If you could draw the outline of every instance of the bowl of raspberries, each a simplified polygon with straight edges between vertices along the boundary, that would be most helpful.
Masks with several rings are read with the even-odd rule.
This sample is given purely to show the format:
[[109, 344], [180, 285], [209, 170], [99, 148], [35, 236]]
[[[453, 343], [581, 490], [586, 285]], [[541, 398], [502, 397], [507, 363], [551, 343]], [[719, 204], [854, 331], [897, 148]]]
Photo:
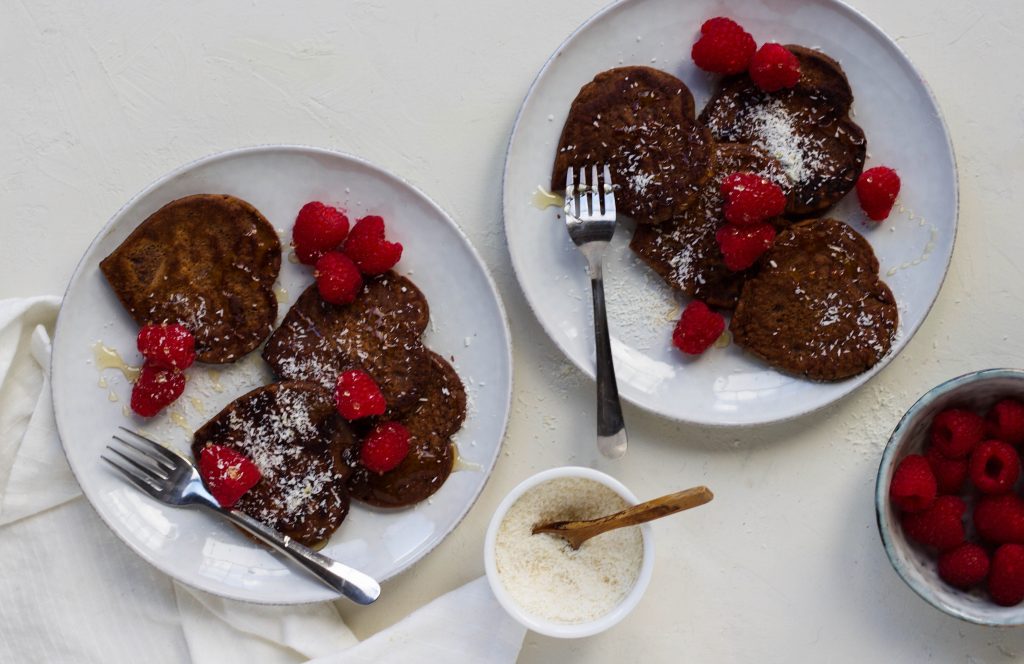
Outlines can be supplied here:
[[899, 576], [921, 597], [940, 610], [967, 621], [987, 625], [1024, 625], [1024, 482], [1021, 463], [1024, 452], [1024, 371], [1009, 369], [989, 369], [954, 378], [930, 390], [913, 405], [897, 425], [882, 456], [877, 478], [875, 501], [879, 531], [886, 553]]

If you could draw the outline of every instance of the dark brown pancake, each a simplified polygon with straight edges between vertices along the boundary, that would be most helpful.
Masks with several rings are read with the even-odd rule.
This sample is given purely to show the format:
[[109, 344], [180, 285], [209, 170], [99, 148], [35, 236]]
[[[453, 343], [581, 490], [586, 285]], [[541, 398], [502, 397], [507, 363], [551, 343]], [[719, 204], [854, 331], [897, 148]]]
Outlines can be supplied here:
[[144, 220], [120, 246], [100, 263], [100, 269], [124, 306], [139, 325], [151, 323], [181, 323], [195, 335], [198, 360], [209, 363], [228, 363], [240, 358], [257, 347], [270, 333], [277, 315], [277, 302], [272, 288], [280, 269], [281, 251], [279, 239], [270, 223], [249, 203], [228, 195], [200, 194], [172, 201]]
[[398, 413], [414, 408], [423, 386], [429, 381], [431, 359], [419, 339], [429, 321], [429, 309], [425, 297], [411, 281], [390, 271], [384, 275], [368, 280], [354, 303], [347, 305], [334, 305], [323, 301], [314, 284], [303, 292], [268, 341], [263, 351], [264, 358], [281, 379], [314, 381], [332, 392], [340, 372], [355, 368], [363, 369], [373, 377], [380, 387], [391, 410]]
[[357, 446], [352, 432], [336, 411], [332, 394], [311, 382], [290, 381], [260, 387], [234, 400], [194, 434], [192, 451], [196, 460], [205, 444], [216, 444], [231, 448], [253, 460], [262, 473], [262, 479], [241, 498], [235, 507], [272, 528], [309, 546], [315, 546], [327, 540], [348, 514], [349, 503], [345, 482], [350, 470], [343, 460], [346, 451]]
[[866, 142], [863, 130], [848, 117], [853, 96], [845, 74], [837, 62], [817, 51], [789, 44], [788, 49], [796, 55], [801, 64], [801, 78], [794, 88], [768, 93], [761, 91], [746, 74], [724, 78], [699, 117], [717, 141], [748, 143], [758, 146], [780, 161], [793, 183], [793, 192], [786, 210], [786, 215], [802, 217], [820, 214], [836, 203], [853, 188], [863, 168], [866, 152]]
[[619, 213], [633, 217], [640, 223], [659, 223], [679, 214], [696, 201], [702, 184], [710, 177], [712, 165], [712, 146], [707, 129], [695, 122], [693, 97], [686, 85], [674, 76], [652, 68], [631, 66], [613, 69], [600, 73], [580, 90], [571, 107], [561, 135], [551, 178], [552, 191], [564, 190], [568, 168], [609, 164], [616, 188], [616, 205]]
[[451, 473], [454, 459], [451, 437], [461, 426], [466, 416], [467, 402], [464, 386], [451, 365], [436, 353], [429, 352], [431, 376], [417, 408], [399, 420], [410, 431], [410, 453], [396, 469], [382, 474], [369, 471], [358, 464], [358, 449], [349, 449], [348, 459], [353, 471], [348, 481], [348, 489], [353, 498], [378, 507], [387, 508], [405, 507], [424, 500], [437, 491]]
[[781, 233], [764, 259], [761, 271], [745, 283], [729, 328], [737, 345], [751, 352], [781, 371], [820, 381], [836, 381], [856, 375], [871, 368], [889, 352], [898, 323], [898, 309], [890, 289], [879, 278], [877, 260], [868, 242], [847, 224], [831, 219], [820, 219], [802, 222]]
[[722, 212], [723, 200], [720, 190], [721, 181], [730, 174], [737, 172], [755, 172], [787, 189], [790, 185], [779, 163], [759, 149], [749, 145], [722, 143], [715, 147], [715, 174], [704, 186], [697, 203], [682, 213], [661, 224], [655, 225], [638, 225], [630, 244], [631, 249], [672, 287], [686, 294], [704, 301], [711, 306], [730, 309], [735, 306], [744, 281], [756, 268], [736, 273], [726, 267], [716, 237], [716, 232], [725, 223]]

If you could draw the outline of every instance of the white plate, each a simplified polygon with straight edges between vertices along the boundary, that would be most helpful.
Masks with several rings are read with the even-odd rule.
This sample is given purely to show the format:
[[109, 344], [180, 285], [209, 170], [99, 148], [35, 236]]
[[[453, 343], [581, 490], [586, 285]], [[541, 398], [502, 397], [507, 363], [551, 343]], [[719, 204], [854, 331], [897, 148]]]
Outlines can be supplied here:
[[511, 363], [509, 333], [501, 301], [486, 268], [454, 222], [426, 196], [405, 182], [359, 159], [326, 150], [289, 146], [270, 146], [237, 150], [195, 161], [156, 182], [126, 204], [97, 236], [72, 277], [57, 324], [52, 363], [53, 396], [57, 422], [67, 457], [84, 493], [109, 527], [143, 558], [181, 582], [221, 596], [265, 603], [301, 603], [336, 598], [335, 594], [208, 514], [165, 507], [136, 491], [100, 463], [100, 453], [118, 425], [132, 425], [153, 433], [160, 440], [187, 452], [192, 430], [237, 396], [272, 379], [257, 351], [232, 366], [197, 365], [190, 369], [187, 390], [176, 404], [149, 423], [123, 412], [131, 386], [116, 370], [98, 371], [91, 346], [98, 340], [120, 351], [131, 364], [140, 359], [135, 350], [136, 325], [120, 305], [97, 266], [148, 215], [171, 200], [193, 193], [229, 193], [251, 202], [280, 231], [284, 252], [279, 283], [287, 292], [278, 320], [312, 279], [310, 268], [289, 261], [287, 247], [295, 214], [306, 201], [319, 200], [345, 208], [353, 219], [371, 212], [386, 218], [390, 236], [404, 243], [405, 253], [396, 270], [413, 278], [429, 300], [433, 317], [424, 338], [428, 346], [453, 361], [469, 392], [469, 414], [455, 440], [469, 469], [454, 472], [437, 494], [417, 507], [381, 512], [354, 503], [350, 514], [323, 552], [384, 581], [409, 567], [432, 549], [460, 522], [480, 493], [497, 458], [507, 420], [511, 393]]
[[681, 78], [693, 91], [699, 112], [708, 99], [716, 79], [697, 69], [688, 54], [703, 21], [715, 15], [729, 15], [741, 23], [759, 42], [799, 43], [820, 49], [841, 62], [855, 91], [854, 117], [868, 135], [868, 166], [884, 164], [898, 169], [904, 183], [897, 210], [879, 227], [867, 223], [852, 194], [829, 214], [855, 226], [870, 240], [881, 262], [881, 274], [896, 295], [902, 322], [892, 352], [870, 371], [839, 383], [819, 384], [782, 375], [737, 348], [713, 349], [698, 359], [685, 359], [670, 346], [671, 332], [680, 311], [679, 301], [662, 281], [627, 249], [632, 229], [620, 226], [606, 260], [605, 281], [614, 358], [621, 396], [639, 406], [673, 419], [712, 425], [747, 425], [791, 418], [827, 405], [862, 385], [889, 362], [920, 326], [938, 293], [951, 257], [957, 225], [957, 177], [952, 147], [936, 103], [922, 79], [898, 47], [867, 19], [835, 0], [754, 0], [743, 2], [656, 0], [626, 0], [601, 11], [570, 36], [541, 69], [521, 108], [508, 148], [504, 184], [505, 229], [515, 272], [529, 302], [545, 330], [568, 357], [585, 373], [595, 374], [590, 291], [583, 258], [569, 240], [558, 208], [537, 209], [530, 200], [539, 185], [547, 186], [564, 118], [576, 93], [600, 71], [627, 64], [659, 67]]

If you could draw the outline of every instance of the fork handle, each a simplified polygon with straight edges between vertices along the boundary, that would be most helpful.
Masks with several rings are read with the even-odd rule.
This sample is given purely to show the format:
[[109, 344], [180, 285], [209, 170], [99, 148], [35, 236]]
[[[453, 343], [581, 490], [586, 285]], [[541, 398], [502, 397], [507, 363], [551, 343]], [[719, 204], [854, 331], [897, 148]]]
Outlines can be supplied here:
[[239, 510], [217, 509], [218, 513], [275, 550], [291, 558], [329, 587], [355, 602], [364, 605], [372, 603], [379, 597], [381, 590], [379, 584], [372, 578], [364, 573], [338, 562], [311, 549], [289, 537], [281, 534], [263, 524]]
[[625, 426], [614, 369], [606, 311], [602, 269], [599, 261], [594, 261], [590, 268], [594, 315], [596, 350], [597, 416], [598, 445], [602, 454], [609, 458], [619, 458], [625, 454], [627, 445]]

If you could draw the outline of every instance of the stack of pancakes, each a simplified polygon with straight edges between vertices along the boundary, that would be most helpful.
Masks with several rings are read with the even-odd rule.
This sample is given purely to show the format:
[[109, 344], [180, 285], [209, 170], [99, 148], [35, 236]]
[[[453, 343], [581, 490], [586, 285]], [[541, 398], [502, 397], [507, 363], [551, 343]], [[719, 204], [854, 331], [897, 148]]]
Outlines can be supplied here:
[[[258, 347], [270, 335], [262, 354], [281, 382], [260, 387], [236, 399], [194, 433], [192, 448], [196, 459], [205, 444], [227, 445], [253, 460], [261, 471], [261, 480], [238, 501], [236, 508], [308, 546], [322, 545], [348, 515], [350, 497], [378, 507], [397, 508], [420, 502], [438, 490], [454, 469], [453, 437], [466, 417], [467, 399], [464, 385], [450, 363], [424, 346], [420, 338], [429, 321], [429, 306], [421, 291], [409, 280], [392, 272], [368, 279], [353, 304], [329, 305], [312, 284], [297, 300], [277, 330], [272, 329], [278, 310], [273, 288], [281, 263], [281, 246], [273, 227], [253, 206], [232, 196], [201, 194], [173, 201], [150, 216], [101, 264], [101, 270], [122, 303], [139, 324], [183, 323], [194, 335], [200, 362], [231, 363]], [[375, 378], [388, 404], [385, 416], [347, 423], [335, 408], [334, 389], [339, 373], [360, 368]], [[361, 441], [376, 421], [397, 420], [410, 431], [410, 452], [397, 469], [381, 474], [370, 472], [359, 463]]]
[[[603, 72], [581, 89], [570, 110], [559, 144], [551, 179], [552, 189], [562, 189], [567, 169], [608, 163], [613, 171], [618, 209], [637, 222], [630, 248], [673, 288], [721, 309], [736, 310], [731, 326], [736, 343], [781, 370], [816, 380], [840, 380], [868, 370], [889, 351], [899, 316], [890, 290], [878, 278], [878, 263], [869, 244], [852, 227], [835, 220], [817, 219], [855, 186], [866, 157], [866, 140], [860, 127], [850, 119], [853, 92], [839, 64], [820, 52], [798, 46], [786, 46], [800, 61], [801, 76], [796, 86], [773, 93], [762, 92], [746, 74], [723, 78], [699, 117], [695, 117], [692, 94], [681, 80], [649, 67], [622, 67]], [[733, 172], [754, 172], [780, 185], [788, 200], [784, 214], [769, 221], [780, 233], [774, 246], [753, 268], [735, 273], [726, 267], [715, 236], [724, 223], [721, 181]]]

